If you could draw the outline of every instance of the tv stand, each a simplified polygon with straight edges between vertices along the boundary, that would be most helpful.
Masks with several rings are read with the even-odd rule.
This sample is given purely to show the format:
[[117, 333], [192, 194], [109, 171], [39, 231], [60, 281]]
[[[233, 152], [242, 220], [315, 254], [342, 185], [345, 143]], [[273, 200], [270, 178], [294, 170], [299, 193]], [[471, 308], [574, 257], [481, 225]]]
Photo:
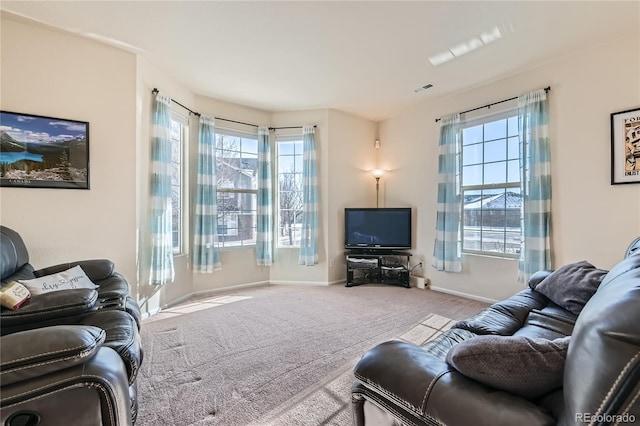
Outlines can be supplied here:
[[410, 287], [410, 282], [409, 275], [410, 269], [409, 260], [412, 255], [409, 252], [369, 250], [358, 250], [345, 253], [346, 258], [347, 272], [346, 287], [350, 287], [364, 284], [375, 283], [379, 283], [402, 286], [408, 288]]

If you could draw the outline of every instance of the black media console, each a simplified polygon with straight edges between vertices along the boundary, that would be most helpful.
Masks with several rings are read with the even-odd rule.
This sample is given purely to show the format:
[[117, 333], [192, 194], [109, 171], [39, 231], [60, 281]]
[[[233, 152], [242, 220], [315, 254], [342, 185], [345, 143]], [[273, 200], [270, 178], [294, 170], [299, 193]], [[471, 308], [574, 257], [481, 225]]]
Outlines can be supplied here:
[[386, 251], [372, 251], [352, 251], [346, 253], [347, 276], [346, 283], [346, 287], [350, 287], [370, 283], [379, 283], [402, 286], [410, 288], [410, 260], [411, 254], [406, 252]]

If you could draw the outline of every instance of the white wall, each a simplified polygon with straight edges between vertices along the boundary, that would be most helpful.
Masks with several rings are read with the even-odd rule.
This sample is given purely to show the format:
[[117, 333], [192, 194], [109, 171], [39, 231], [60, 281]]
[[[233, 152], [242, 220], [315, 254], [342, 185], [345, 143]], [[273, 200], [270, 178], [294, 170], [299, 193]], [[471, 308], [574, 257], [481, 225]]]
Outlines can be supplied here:
[[[379, 151], [374, 148], [374, 142], [376, 138], [377, 124], [359, 117], [335, 110], [329, 110], [329, 137], [327, 179], [323, 189], [327, 196], [325, 209], [327, 218], [328, 232], [328, 282], [334, 282], [346, 279], [346, 268], [344, 254], [344, 207], [376, 207], [375, 180], [370, 171], [380, 168], [379, 157], [384, 150], [384, 144]], [[384, 206], [384, 191], [380, 190], [380, 206]], [[385, 182], [383, 179], [381, 184], [382, 188]]]
[[69, 261], [93, 258], [108, 258], [114, 261], [119, 272], [132, 282], [136, 280], [136, 190], [135, 186], [136, 120], [135, 55], [105, 45], [57, 31], [32, 25], [3, 12], [1, 22], [1, 109], [6, 110], [89, 122], [90, 190], [15, 188], [0, 188], [0, 207], [1, 223], [20, 233], [29, 249], [32, 264], [38, 268]]
[[[619, 261], [627, 245], [640, 234], [640, 185], [610, 185], [610, 113], [640, 106], [640, 64], [636, 55], [629, 52], [640, 52], [640, 34], [636, 31], [625, 37], [549, 63], [538, 68], [448, 98], [431, 101], [380, 124], [379, 133], [384, 145], [393, 145], [392, 152], [386, 159], [397, 172], [387, 179], [388, 198], [417, 205], [417, 241], [414, 260], [423, 258], [430, 264], [434, 239], [437, 171], [437, 151], [439, 129], [434, 118], [515, 96], [528, 91], [550, 86], [550, 134], [552, 146], [552, 209], [553, 257], [555, 266], [583, 259], [607, 270]], [[503, 299], [524, 287], [516, 282], [517, 261], [465, 255], [462, 274], [442, 273], [428, 266], [424, 270], [434, 286], [445, 290], [493, 300]]]

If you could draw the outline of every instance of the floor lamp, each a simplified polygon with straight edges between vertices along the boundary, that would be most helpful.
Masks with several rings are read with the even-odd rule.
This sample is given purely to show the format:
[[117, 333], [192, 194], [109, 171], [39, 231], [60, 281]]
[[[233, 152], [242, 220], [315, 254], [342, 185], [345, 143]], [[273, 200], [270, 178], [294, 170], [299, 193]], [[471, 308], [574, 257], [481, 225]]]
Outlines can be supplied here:
[[380, 207], [379, 206], [379, 181], [383, 174], [384, 174], [384, 170], [376, 169], [372, 171], [372, 174], [376, 180], [376, 208]]

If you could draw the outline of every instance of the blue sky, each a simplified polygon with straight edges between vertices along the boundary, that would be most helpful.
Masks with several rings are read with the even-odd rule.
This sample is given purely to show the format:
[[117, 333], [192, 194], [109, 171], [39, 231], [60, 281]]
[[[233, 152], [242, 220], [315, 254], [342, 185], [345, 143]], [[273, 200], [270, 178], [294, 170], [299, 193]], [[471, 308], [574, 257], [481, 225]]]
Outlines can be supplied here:
[[20, 142], [45, 143], [63, 141], [87, 134], [87, 124], [83, 123], [46, 117], [39, 117], [27, 115], [5, 112], [0, 113], [0, 131], [4, 131], [16, 140]]

